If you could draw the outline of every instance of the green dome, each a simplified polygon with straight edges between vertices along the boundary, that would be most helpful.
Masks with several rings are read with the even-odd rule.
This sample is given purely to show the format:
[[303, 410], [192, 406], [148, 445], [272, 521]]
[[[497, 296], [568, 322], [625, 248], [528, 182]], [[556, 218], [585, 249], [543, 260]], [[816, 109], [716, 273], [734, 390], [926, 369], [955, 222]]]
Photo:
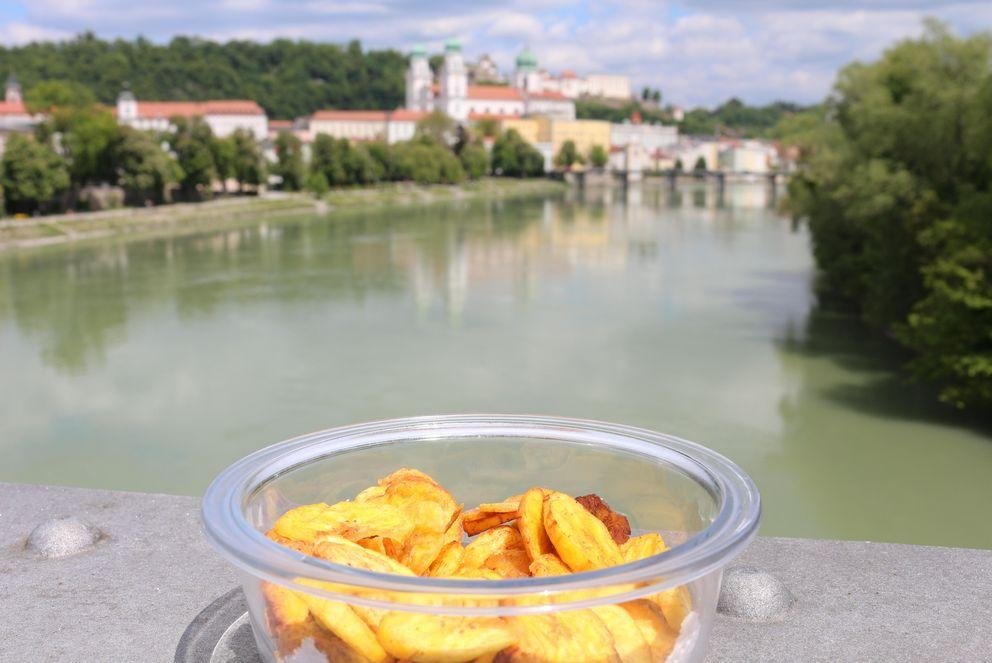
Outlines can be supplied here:
[[427, 53], [426, 49], [423, 45], [419, 44], [414, 46], [410, 52], [410, 58], [427, 58]]
[[445, 52], [460, 52], [460, 42], [456, 39], [453, 38], [446, 41], [445, 46]]
[[538, 63], [536, 56], [529, 48], [525, 48], [516, 58], [516, 65], [518, 69], [529, 68], [536, 68]]

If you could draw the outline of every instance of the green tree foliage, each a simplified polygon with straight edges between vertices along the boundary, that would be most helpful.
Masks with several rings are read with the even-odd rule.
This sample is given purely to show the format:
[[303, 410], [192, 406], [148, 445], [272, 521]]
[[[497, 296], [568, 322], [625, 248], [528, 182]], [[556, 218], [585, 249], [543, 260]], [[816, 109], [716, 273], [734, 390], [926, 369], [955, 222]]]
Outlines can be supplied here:
[[942, 383], [942, 399], [959, 407], [992, 404], [992, 132], [992, 38], [987, 33], [959, 40], [938, 24], [930, 22], [923, 37], [899, 42], [873, 64], [853, 63], [840, 72], [822, 130], [805, 132], [809, 143], [800, 171], [790, 181], [789, 209], [808, 220], [825, 295], [858, 311], [870, 324], [891, 332], [917, 355], [911, 366], [915, 374]]
[[416, 135], [421, 136], [426, 136], [438, 143], [451, 146], [455, 144], [457, 137], [457, 132], [458, 126], [453, 119], [443, 112], [435, 111], [430, 113], [416, 123]]
[[466, 174], [469, 179], [478, 179], [486, 175], [489, 170], [489, 156], [485, 148], [478, 142], [466, 144], [459, 154], [459, 158]]
[[696, 108], [686, 112], [683, 119], [679, 124], [680, 133], [691, 135], [710, 135], [717, 134], [750, 137], [762, 137], [785, 117], [803, 111], [803, 107], [793, 103], [778, 101], [762, 106], [750, 106], [736, 98], [732, 98], [715, 109]]
[[682, 158], [677, 158], [674, 164], [674, 170], [677, 172], [683, 172], [684, 170], [684, 165], [681, 159]]
[[621, 103], [607, 102], [602, 100], [584, 99], [577, 99], [576, 104], [576, 115], [578, 119], [597, 119], [617, 123], [628, 121], [635, 112], [640, 114], [643, 122], [651, 124], [671, 124], [673, 121], [669, 113], [652, 106], [647, 106], [640, 101], [633, 101]]
[[31, 113], [49, 113], [56, 109], [85, 108], [92, 106], [96, 100], [91, 90], [85, 85], [79, 82], [63, 80], [46, 80], [40, 82], [28, 89], [24, 96], [25, 105]]
[[356, 144], [344, 152], [344, 166], [348, 183], [361, 185], [381, 182], [386, 176], [386, 169], [371, 153], [367, 146], [362, 144]]
[[492, 169], [495, 174], [513, 177], [530, 177], [539, 176], [544, 173], [544, 159], [540, 152], [524, 140], [516, 130], [510, 129], [499, 136], [493, 144], [491, 156]]
[[304, 187], [306, 175], [306, 166], [304, 162], [302, 141], [290, 131], [280, 131], [275, 140], [275, 150], [277, 162], [273, 168], [274, 173], [282, 179], [281, 189], [291, 191], [298, 191]]
[[66, 189], [69, 185], [69, 177], [64, 161], [50, 146], [29, 135], [13, 134], [8, 138], [3, 156], [0, 162], [0, 185], [3, 189], [6, 208], [10, 213], [32, 213], [36, 211], [45, 211], [56, 194]]
[[311, 147], [311, 172], [321, 172], [329, 186], [340, 186], [349, 183], [348, 173], [345, 166], [346, 156], [351, 147], [346, 139], [337, 139], [326, 134], [320, 133], [315, 137]]
[[596, 168], [602, 168], [607, 165], [609, 156], [605, 148], [601, 145], [592, 145], [589, 152], [588, 160], [591, 165]]
[[[187, 195], [204, 194], [219, 175], [215, 159], [216, 148], [217, 143], [209, 126], [200, 118], [189, 119], [182, 117], [175, 117], [170, 120], [175, 128], [168, 140], [183, 174], [180, 186]], [[227, 162], [222, 167], [227, 168]]]
[[232, 152], [231, 175], [238, 183], [240, 191], [246, 185], [259, 186], [265, 182], [265, 160], [262, 150], [253, 133], [243, 128], [238, 128], [226, 140], [230, 143]]
[[554, 162], [555, 166], [563, 169], [570, 170], [575, 164], [584, 164], [585, 160], [579, 153], [573, 140], [565, 140], [562, 144], [554, 158]]
[[391, 109], [403, 104], [406, 57], [393, 49], [364, 51], [357, 40], [345, 45], [278, 39], [266, 44], [241, 39], [222, 43], [191, 37], [176, 37], [166, 44], [157, 44], [145, 39], [106, 41], [86, 32], [66, 42], [35, 42], [22, 46], [0, 48], [0, 71], [15, 71], [27, 91], [42, 81], [57, 79], [80, 84], [91, 91], [100, 103], [112, 104], [127, 83], [139, 99], [160, 100], [199, 100], [223, 98], [245, 98], [257, 100], [271, 117], [292, 118], [323, 108]]
[[118, 183], [133, 196], [143, 200], [150, 200], [154, 203], [168, 202], [171, 188], [180, 182], [183, 174], [176, 160], [166, 152], [150, 133], [125, 126], [121, 128], [120, 139], [115, 147], [114, 158]]
[[446, 183], [455, 184], [462, 182], [465, 178], [465, 172], [459, 160], [451, 150], [429, 138], [423, 137], [393, 146], [394, 170], [394, 180], [410, 180], [422, 184]]
[[329, 185], [326, 177], [322, 171], [313, 171], [307, 179], [307, 189], [312, 192], [315, 196], [319, 197], [325, 194], [329, 191]]
[[[120, 141], [121, 131], [115, 117], [104, 108], [92, 105], [87, 107], [63, 107], [56, 110], [51, 121], [53, 131], [61, 133], [61, 147], [67, 162], [72, 183], [78, 185], [103, 182], [113, 182], [115, 178], [114, 151], [116, 144]], [[44, 135], [49, 130], [43, 127], [39, 134]]]
[[476, 135], [485, 138], [496, 138], [499, 134], [499, 124], [495, 119], [489, 118], [484, 118], [477, 120], [474, 124], [474, 130]]
[[693, 167], [693, 172], [697, 174], [704, 174], [708, 169], [706, 160], [704, 156], [699, 156], [696, 161]]

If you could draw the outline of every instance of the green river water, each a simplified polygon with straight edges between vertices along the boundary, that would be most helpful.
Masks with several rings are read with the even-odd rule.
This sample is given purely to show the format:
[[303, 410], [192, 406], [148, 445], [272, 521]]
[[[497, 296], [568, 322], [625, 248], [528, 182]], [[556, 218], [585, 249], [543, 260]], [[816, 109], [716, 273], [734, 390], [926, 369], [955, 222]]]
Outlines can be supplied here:
[[849, 318], [819, 310], [811, 289], [813, 271], [807, 232], [772, 212], [764, 184], [730, 186], [722, 198], [704, 185], [671, 193], [663, 186], [569, 194], [559, 199], [464, 203], [297, 220], [260, 219], [243, 227], [188, 236], [0, 253], [0, 480], [195, 494], [225, 465], [256, 448], [303, 432], [352, 422], [418, 414], [475, 411], [523, 412], [597, 418], [657, 429], [709, 445], [736, 460], [756, 479], [765, 503], [763, 534], [992, 547], [992, 425], [944, 410], [926, 387], [907, 385], [896, 372], [903, 357]]

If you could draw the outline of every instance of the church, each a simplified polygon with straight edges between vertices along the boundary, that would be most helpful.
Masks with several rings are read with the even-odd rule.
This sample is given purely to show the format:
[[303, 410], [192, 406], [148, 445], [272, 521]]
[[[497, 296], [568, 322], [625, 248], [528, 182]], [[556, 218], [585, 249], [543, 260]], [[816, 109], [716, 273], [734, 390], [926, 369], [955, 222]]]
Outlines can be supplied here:
[[527, 48], [516, 58], [516, 68], [510, 85], [469, 85], [468, 73], [458, 41], [450, 39], [446, 44], [441, 70], [435, 83], [425, 48], [415, 48], [410, 55], [410, 64], [406, 76], [406, 109], [423, 112], [440, 111], [461, 122], [488, 117], [501, 118], [539, 115], [568, 120], [575, 120], [575, 105], [573, 100], [558, 92], [543, 89], [535, 55]]

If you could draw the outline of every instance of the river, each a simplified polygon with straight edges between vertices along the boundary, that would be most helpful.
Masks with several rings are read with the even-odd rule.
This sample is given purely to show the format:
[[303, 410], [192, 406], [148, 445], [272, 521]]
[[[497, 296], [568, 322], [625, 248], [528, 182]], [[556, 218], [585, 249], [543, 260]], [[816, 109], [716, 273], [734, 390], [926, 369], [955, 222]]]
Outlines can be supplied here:
[[905, 384], [897, 372], [902, 356], [847, 317], [820, 311], [811, 290], [813, 271], [807, 233], [771, 211], [765, 184], [730, 185], [722, 197], [703, 184], [670, 193], [662, 184], [628, 190], [573, 192], [564, 198], [443, 204], [424, 208], [297, 220], [260, 219], [243, 227], [188, 236], [102, 243], [0, 255], [0, 480], [195, 494], [225, 465], [260, 446], [312, 430], [353, 422], [416, 414], [484, 411], [541, 413], [609, 420], [661, 430], [709, 445], [733, 458], [753, 475], [764, 497], [764, 535], [858, 539], [992, 548], [987, 508], [992, 502], [992, 428], [939, 407], [928, 387]]

